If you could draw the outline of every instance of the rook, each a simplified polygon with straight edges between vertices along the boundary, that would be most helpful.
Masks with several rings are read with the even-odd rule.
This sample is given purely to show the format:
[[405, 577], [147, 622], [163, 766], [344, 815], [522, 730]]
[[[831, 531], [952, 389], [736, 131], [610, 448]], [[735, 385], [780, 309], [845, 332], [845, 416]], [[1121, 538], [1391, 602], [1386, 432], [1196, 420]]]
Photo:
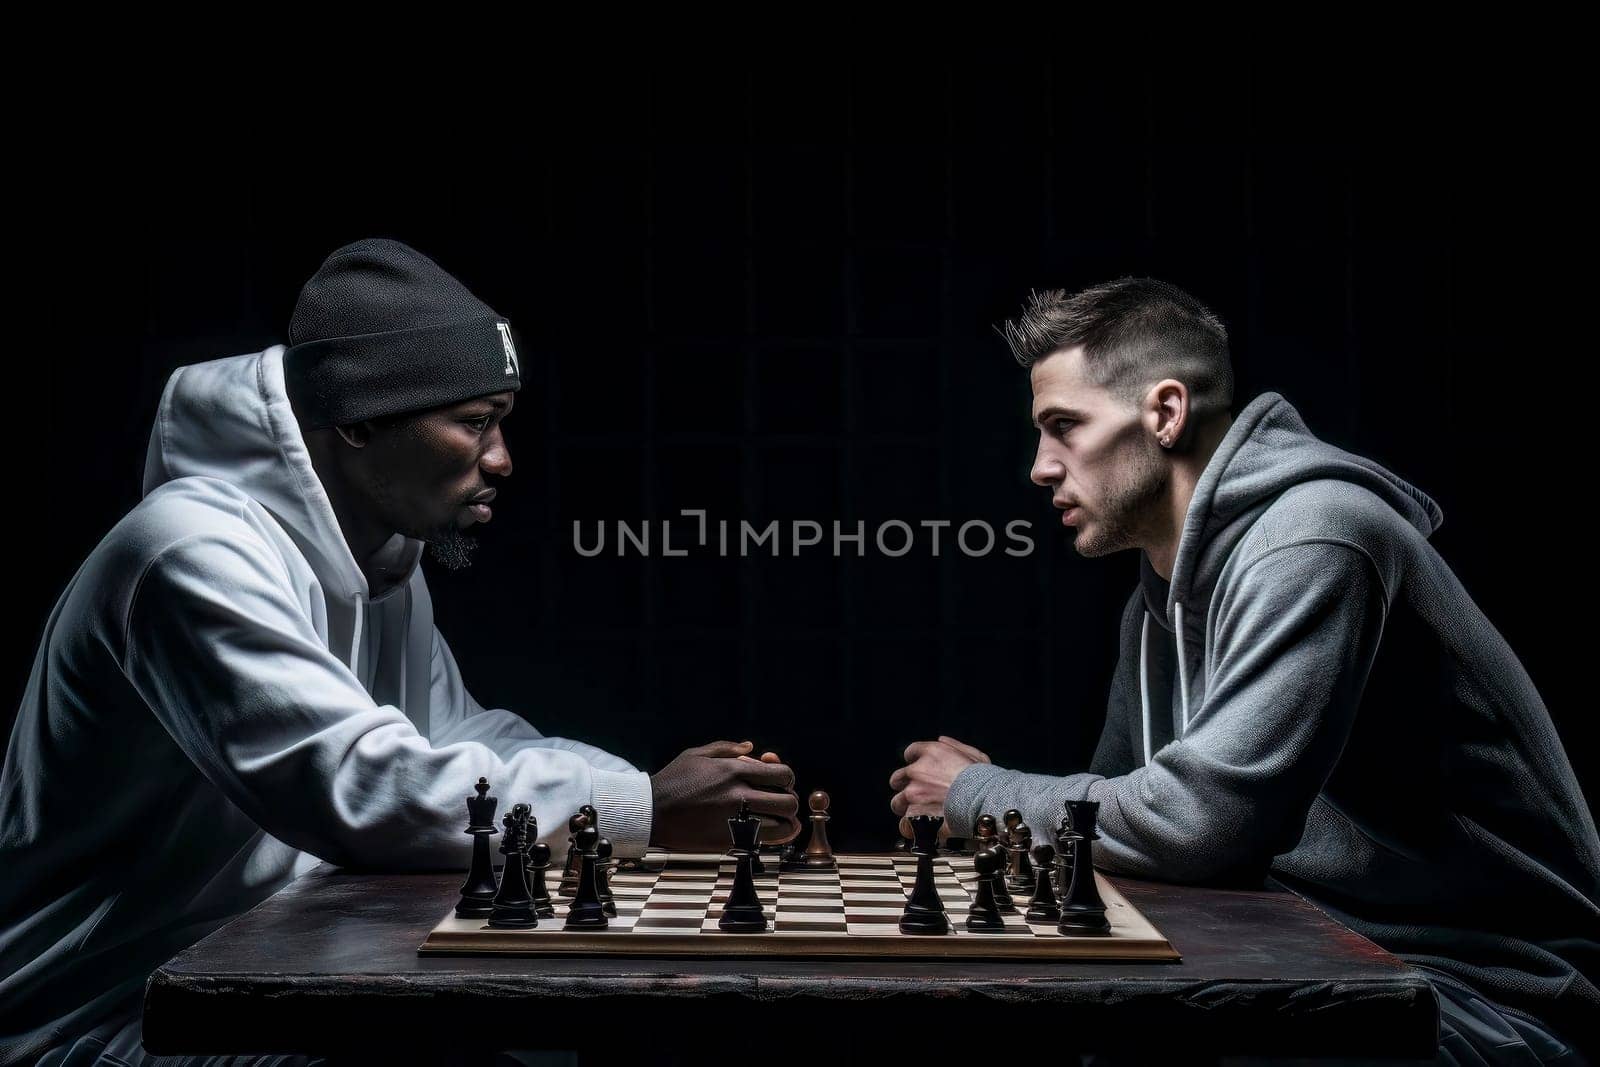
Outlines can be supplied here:
[[1098, 892], [1093, 864], [1092, 842], [1099, 839], [1095, 827], [1099, 803], [1091, 801], [1067, 801], [1068, 825], [1061, 838], [1063, 849], [1070, 846], [1072, 855], [1070, 879], [1061, 908], [1061, 917], [1058, 928], [1063, 934], [1085, 934], [1104, 935], [1110, 932], [1105, 906]]

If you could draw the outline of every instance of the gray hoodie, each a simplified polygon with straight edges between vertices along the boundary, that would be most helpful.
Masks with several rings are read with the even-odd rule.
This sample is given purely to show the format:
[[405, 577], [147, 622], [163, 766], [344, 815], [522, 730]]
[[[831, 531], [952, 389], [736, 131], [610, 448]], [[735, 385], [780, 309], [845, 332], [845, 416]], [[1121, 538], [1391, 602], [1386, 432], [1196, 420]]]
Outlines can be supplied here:
[[980, 764], [965, 769], [951, 786], [945, 809], [954, 834], [967, 833], [978, 815], [1019, 807], [1039, 838], [1060, 823], [1064, 799], [1100, 801], [1099, 862], [1109, 872], [1180, 882], [1258, 881], [1267, 872], [1391, 951], [1470, 983], [1504, 1005], [1529, 1011], [1569, 1033], [1583, 1032], [1578, 1013], [1600, 1011], [1600, 849], [1595, 824], [1541, 697], [1515, 655], [1427, 540], [1443, 519], [1434, 501], [1381, 466], [1317, 440], [1285, 399], [1268, 392], [1243, 409], [1209, 462], [1188, 508], [1169, 585], [1141, 558], [1141, 581], [1122, 614], [1120, 650], [1104, 729], [1089, 772], [1057, 778]]
[[387, 868], [466, 867], [465, 800], [480, 775], [493, 782], [502, 815], [515, 801], [531, 804], [545, 840], [555, 843], [578, 805], [595, 804], [620, 855], [643, 852], [652, 826], [650, 778], [625, 760], [578, 741], [544, 735], [519, 714], [475, 702], [434, 619], [416, 542], [397, 535], [387, 548], [405, 580], [386, 590], [369, 590], [318, 479], [284, 389], [283, 346], [178, 369], [167, 384], [150, 442], [143, 501], [110, 531], [74, 576], [47, 622], [0, 776], [0, 1063], [23, 1062], [133, 1005], [149, 973], [180, 950], [271, 894], [318, 861]]

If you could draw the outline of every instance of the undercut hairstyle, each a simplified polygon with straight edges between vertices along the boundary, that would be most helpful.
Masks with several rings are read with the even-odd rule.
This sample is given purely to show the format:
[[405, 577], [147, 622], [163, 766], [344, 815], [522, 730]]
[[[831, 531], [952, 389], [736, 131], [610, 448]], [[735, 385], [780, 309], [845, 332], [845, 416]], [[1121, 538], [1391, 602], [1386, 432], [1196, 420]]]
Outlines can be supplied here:
[[1068, 295], [1066, 290], [1033, 291], [1022, 313], [999, 327], [1018, 363], [1027, 367], [1063, 349], [1083, 346], [1085, 368], [1092, 381], [1126, 401], [1136, 404], [1152, 384], [1168, 377], [1185, 383], [1193, 413], [1202, 420], [1229, 412], [1233, 398], [1233, 373], [1226, 329], [1216, 315], [1185, 291], [1157, 279], [1125, 277]]

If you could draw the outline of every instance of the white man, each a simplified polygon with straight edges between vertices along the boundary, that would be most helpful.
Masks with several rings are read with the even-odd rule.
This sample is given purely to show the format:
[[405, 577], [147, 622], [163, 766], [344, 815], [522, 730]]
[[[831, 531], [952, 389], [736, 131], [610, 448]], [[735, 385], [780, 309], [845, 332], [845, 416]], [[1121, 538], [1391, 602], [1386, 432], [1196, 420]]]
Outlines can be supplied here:
[[977, 748], [948, 737], [912, 745], [891, 780], [895, 813], [942, 812], [954, 834], [968, 834], [977, 815], [1018, 808], [1033, 827], [1056, 828], [1066, 799], [1099, 801], [1099, 863], [1109, 872], [1176, 882], [1257, 882], [1267, 874], [1423, 970], [1440, 995], [1442, 1062], [1578, 1062], [1572, 1045], [1600, 1012], [1600, 849], [1594, 822], [1545, 706], [1522, 664], [1427, 540], [1443, 519], [1436, 502], [1377, 464], [1316, 439], [1287, 400], [1268, 392], [1233, 414], [1233, 375], [1224, 325], [1191, 295], [1158, 280], [1124, 279], [1076, 293], [1040, 293], [1004, 330], [1015, 356], [1030, 372], [1038, 446], [1031, 480], [1048, 491], [1084, 557], [1139, 549], [1141, 578], [1120, 619], [1120, 649], [1102, 735], [1088, 771], [1061, 776], [998, 768]]

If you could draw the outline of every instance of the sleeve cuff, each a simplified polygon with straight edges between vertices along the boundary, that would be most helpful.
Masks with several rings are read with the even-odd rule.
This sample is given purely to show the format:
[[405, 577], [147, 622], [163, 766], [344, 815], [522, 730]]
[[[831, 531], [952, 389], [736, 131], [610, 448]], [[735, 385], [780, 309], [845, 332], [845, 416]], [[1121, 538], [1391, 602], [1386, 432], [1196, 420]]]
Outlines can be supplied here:
[[622, 857], [642, 856], [647, 848], [652, 827], [653, 797], [649, 776], [642, 772], [618, 772], [591, 768], [592, 803], [600, 815], [602, 832], [611, 841], [615, 854]]
[[1005, 775], [1014, 773], [987, 763], [974, 763], [959, 773], [949, 788], [945, 803], [946, 824], [952, 836], [971, 837], [976, 821], [982, 810], [986, 798], [992, 794]]

